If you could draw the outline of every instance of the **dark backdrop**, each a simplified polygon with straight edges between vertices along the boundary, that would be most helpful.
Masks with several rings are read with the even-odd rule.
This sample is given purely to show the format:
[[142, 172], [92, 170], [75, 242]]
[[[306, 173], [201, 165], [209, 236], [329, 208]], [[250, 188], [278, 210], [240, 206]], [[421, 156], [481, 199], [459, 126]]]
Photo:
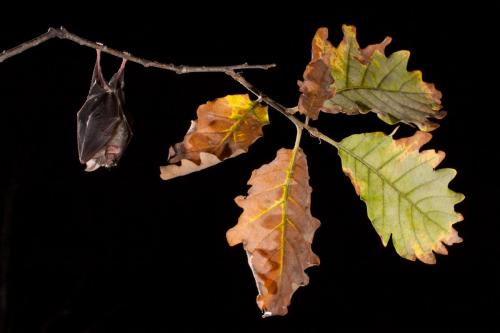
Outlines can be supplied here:
[[[302, 143], [308, 156], [313, 192], [312, 214], [323, 222], [315, 237], [313, 249], [321, 257], [321, 265], [308, 270], [311, 284], [295, 293], [287, 317], [262, 319], [255, 303], [257, 291], [241, 245], [230, 249], [225, 240], [225, 231], [235, 224], [241, 211], [232, 201], [235, 196], [246, 193], [250, 171], [273, 159], [278, 148], [293, 146], [294, 128], [283, 116], [271, 110], [271, 123], [248, 153], [198, 173], [166, 182], [160, 180], [158, 167], [166, 162], [168, 146], [181, 140], [199, 104], [227, 95], [246, 91], [224, 74], [176, 74], [129, 63], [126, 69], [126, 103], [133, 120], [134, 138], [117, 168], [86, 174], [78, 161], [76, 145], [76, 113], [86, 98], [96, 52], [67, 41], [53, 40], [0, 64], [0, 124], [2, 207], [2, 312], [0, 322], [6, 332], [142, 332], [192, 331], [201, 324], [204, 329], [247, 331], [346, 331], [363, 325], [380, 332], [391, 328], [403, 332], [413, 328], [479, 327], [496, 323], [489, 314], [498, 304], [498, 260], [497, 214], [492, 216], [497, 152], [488, 147], [486, 114], [499, 111], [483, 104], [489, 86], [485, 78], [495, 74], [496, 55], [488, 44], [487, 35], [497, 25], [486, 16], [498, 9], [459, 7], [436, 9], [427, 4], [393, 10], [362, 6], [319, 5], [311, 3], [307, 5], [283, 4], [290, 11], [269, 9], [266, 4], [240, 3], [231, 8], [189, 5], [184, 8], [141, 8], [137, 2], [126, 17], [117, 12], [103, 13], [97, 7], [85, 15], [78, 4], [67, 4], [74, 14], [58, 16], [40, 14], [38, 19], [21, 19], [19, 12], [2, 12], [13, 21], [1, 23], [0, 49], [6, 49], [45, 31], [50, 26], [64, 26], [74, 33], [145, 58], [178, 64], [205, 65], [277, 63], [276, 70], [244, 72], [248, 80], [286, 106], [297, 105], [297, 83], [310, 56], [310, 41], [318, 26], [330, 27], [330, 39], [336, 44], [341, 38], [341, 23], [356, 24], [361, 45], [381, 41], [387, 34], [394, 38], [388, 50], [411, 49], [410, 69], [422, 69], [425, 81], [434, 82], [443, 93], [443, 104], [449, 113], [427, 147], [445, 150], [448, 156], [441, 166], [456, 168], [459, 172], [450, 188], [466, 194], [466, 200], [456, 207], [466, 218], [455, 226], [465, 242], [451, 247], [449, 256], [438, 256], [438, 265], [428, 266], [399, 258], [391, 245], [384, 249], [347, 177], [343, 176], [335, 149], [306, 135]], [[322, 115], [317, 127], [336, 139], [364, 131], [393, 130], [373, 115], [355, 117]], [[107, 78], [117, 69], [120, 60], [104, 54], [103, 67]], [[410, 135], [414, 130], [404, 125], [399, 134]]]

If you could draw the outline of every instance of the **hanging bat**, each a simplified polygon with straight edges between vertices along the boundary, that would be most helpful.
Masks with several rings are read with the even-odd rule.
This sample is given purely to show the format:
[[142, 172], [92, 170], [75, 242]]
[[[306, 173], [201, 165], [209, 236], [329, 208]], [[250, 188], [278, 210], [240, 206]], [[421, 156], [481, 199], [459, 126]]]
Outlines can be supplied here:
[[112, 77], [109, 83], [104, 80], [102, 73], [100, 63], [100, 50], [97, 50], [97, 57], [90, 88], [86, 101], [77, 114], [77, 135], [79, 159], [82, 164], [86, 164], [86, 171], [90, 172], [96, 170], [100, 167], [109, 168], [116, 165], [127, 146], [132, 136], [132, 132], [124, 113], [124, 95], [123, 91], [124, 85], [124, 71], [126, 59], [123, 60], [119, 69]]

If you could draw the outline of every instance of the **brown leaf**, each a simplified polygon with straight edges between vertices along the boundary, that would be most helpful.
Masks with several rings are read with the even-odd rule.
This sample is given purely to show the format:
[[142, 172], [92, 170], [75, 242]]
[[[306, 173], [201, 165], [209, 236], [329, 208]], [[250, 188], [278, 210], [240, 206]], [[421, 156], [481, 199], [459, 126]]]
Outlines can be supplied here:
[[385, 47], [389, 45], [393, 39], [387, 35], [381, 43], [368, 45], [368, 46], [363, 49], [360, 49], [360, 53], [361, 53], [356, 59], [365, 64], [368, 64], [372, 57], [375, 51], [379, 51], [382, 55], [385, 55]]
[[[269, 123], [267, 107], [249, 99], [249, 95], [231, 95], [208, 102], [200, 106], [197, 111], [198, 121], [193, 121], [182, 142], [175, 144], [169, 151], [169, 165], [161, 167], [161, 178], [166, 180], [201, 170], [216, 164], [224, 160], [248, 151], [248, 147], [262, 135], [262, 127]], [[180, 162], [180, 166], [175, 164]]]
[[333, 59], [333, 47], [328, 41], [328, 30], [325, 28], [319, 28], [313, 39], [312, 46], [312, 61], [307, 65], [303, 75], [304, 81], [298, 81], [299, 89], [301, 93], [298, 105], [299, 112], [308, 116], [312, 119], [317, 119], [320, 111], [323, 109], [323, 103], [334, 96], [334, 89], [332, 85], [334, 81], [330, 68], [330, 64]]
[[[200, 160], [199, 165], [190, 160], [186, 159], [182, 159], [180, 165], [173, 164], [166, 166], [161, 166], [161, 177], [163, 180], [167, 180], [202, 170], [217, 164], [222, 161], [214, 155], [209, 153], [201, 152], [199, 155]], [[238, 154], [243, 152], [242, 150]], [[236, 153], [233, 157], [237, 155]]]
[[328, 40], [328, 29], [324, 27], [318, 29], [313, 39], [312, 44], [312, 61], [320, 59], [324, 60], [326, 64], [330, 64], [331, 61], [333, 61], [334, 53], [334, 49], [332, 44]]
[[243, 243], [258, 289], [257, 304], [264, 313], [264, 317], [275, 315], [285, 315], [293, 293], [298, 287], [308, 285], [309, 279], [304, 270], [308, 267], [319, 264], [319, 258], [312, 252], [311, 245], [315, 231], [320, 225], [320, 221], [312, 216], [310, 210], [312, 188], [308, 184], [309, 177], [306, 156], [301, 150], [280, 149], [275, 160], [254, 171], [248, 183], [251, 187], [248, 192], [248, 197], [240, 196], [235, 199], [236, 203], [244, 210], [239, 219], [238, 224], [227, 232], [227, 240], [231, 246]]

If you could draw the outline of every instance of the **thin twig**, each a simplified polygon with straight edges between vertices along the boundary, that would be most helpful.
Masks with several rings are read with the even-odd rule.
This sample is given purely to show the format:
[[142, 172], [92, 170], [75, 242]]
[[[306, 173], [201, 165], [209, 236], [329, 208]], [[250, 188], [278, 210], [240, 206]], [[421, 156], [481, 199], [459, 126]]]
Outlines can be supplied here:
[[[286, 116], [290, 115], [289, 114], [286, 108], [282, 105], [271, 98], [262, 92], [245, 79], [241, 74], [236, 72], [233, 70], [228, 70], [224, 72], [238, 82], [259, 99], [260, 99], [270, 106], [282, 113]], [[289, 119], [293, 121], [293, 119]]]
[[127, 52], [117, 50], [96, 42], [91, 41], [72, 33], [62, 27], [58, 29], [51, 28], [45, 33], [31, 40], [10, 49], [3, 51], [0, 55], [0, 63], [12, 57], [51, 39], [56, 38], [69, 40], [80, 45], [99, 50], [105, 53], [143, 65], [145, 67], [154, 67], [174, 72], [178, 74], [182, 74], [200, 72], [219, 72], [227, 74], [256, 96], [261, 100], [287, 117], [298, 128], [305, 129], [313, 136], [323, 140], [339, 149], [340, 144], [314, 128], [296, 118], [293, 114], [297, 111], [296, 108], [287, 108], [263, 93], [246, 80], [243, 76], [235, 71], [247, 69], [262, 69], [266, 70], [275, 66], [275, 64], [253, 65], [245, 64], [225, 66], [187, 66], [161, 63], [134, 56]]
[[56, 37], [55, 31], [50, 27], [49, 31], [29, 41], [23, 43], [17, 46], [7, 50], [4, 50], [0, 55], [0, 63], [7, 59], [19, 54], [29, 49], [47, 41], [55, 37]]
[[338, 149], [341, 148], [340, 144], [326, 135], [322, 133], [317, 129], [313, 127], [308, 125], [308, 122], [304, 123], [292, 114], [296, 112], [295, 108], [287, 108], [273, 99], [263, 93], [249, 82], [239, 73], [229, 70], [224, 73], [230, 76], [239, 83], [252, 93], [259, 99], [278, 111], [286, 117], [296, 126], [301, 129], [305, 129], [313, 136], [319, 139], [323, 140], [327, 142]]
[[121, 51], [111, 48], [99, 43], [88, 40], [70, 32], [62, 27], [58, 29], [51, 28], [45, 33], [33, 39], [10, 49], [3, 51], [0, 55], [0, 63], [7, 59], [12, 57], [49, 40], [55, 38], [63, 39], [71, 41], [80, 45], [95, 49], [98, 49], [105, 53], [143, 65], [145, 67], [154, 67], [174, 72], [178, 74], [182, 74], [200, 72], [222, 72], [249, 69], [262, 69], [266, 70], [275, 66], [275, 64], [255, 65], [250, 65], [246, 63], [238, 65], [222, 66], [189, 66], [169, 64], [162, 63], [141, 58], [134, 56], [127, 52]]

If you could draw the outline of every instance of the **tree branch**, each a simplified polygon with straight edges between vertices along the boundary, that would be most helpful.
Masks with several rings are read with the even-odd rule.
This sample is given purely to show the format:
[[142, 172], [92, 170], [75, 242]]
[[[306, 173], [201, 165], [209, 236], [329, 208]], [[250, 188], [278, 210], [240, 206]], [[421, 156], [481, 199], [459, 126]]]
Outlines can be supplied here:
[[293, 114], [296, 112], [297, 108], [287, 108], [266, 95], [259, 90], [250, 83], [240, 74], [236, 72], [237, 70], [252, 69], [261, 69], [266, 70], [275, 67], [275, 64], [253, 65], [245, 64], [225, 66], [189, 66], [169, 64], [162, 63], [134, 56], [127, 52], [121, 51], [111, 48], [99, 43], [88, 40], [70, 32], [63, 27], [56, 29], [51, 27], [47, 32], [31, 40], [4, 51], [0, 55], [0, 63], [27, 50], [47, 41], [54, 38], [65, 39], [86, 47], [100, 50], [105, 53], [136, 63], [140, 64], [145, 67], [153, 67], [174, 72], [178, 74], [182, 74], [200, 72], [218, 72], [227, 74], [261, 100], [285, 116], [296, 126], [301, 129], [305, 129], [313, 136], [325, 141], [339, 149], [340, 147], [339, 143], [325, 135], [315, 128], [310, 126], [296, 118]]
[[301, 129], [305, 129], [313, 136], [317, 138], [325, 141], [338, 149], [342, 148], [340, 144], [326, 135], [322, 133], [317, 129], [313, 127], [308, 125], [308, 120], [304, 123], [293, 115], [296, 111], [296, 108], [287, 108], [282, 105], [266, 95], [259, 90], [255, 87], [249, 82], [239, 73], [229, 70], [224, 73], [230, 76], [239, 83], [252, 93], [259, 99], [278, 111], [286, 117], [296, 126]]
[[262, 69], [266, 70], [275, 66], [275, 64], [255, 65], [249, 65], [246, 63], [238, 65], [224, 66], [189, 66], [169, 64], [162, 63], [141, 58], [134, 56], [127, 52], [117, 50], [96, 42], [91, 41], [74, 34], [62, 27], [58, 29], [51, 28], [45, 33], [29, 41], [23, 43], [10, 49], [3, 51], [0, 55], [0, 63], [8, 59], [25, 51], [49, 40], [55, 38], [63, 39], [71, 41], [80, 45], [95, 49], [98, 49], [105, 53], [143, 65], [145, 67], [154, 67], [174, 72], [178, 74], [182, 74], [200, 72], [223, 72], [248, 69]]

